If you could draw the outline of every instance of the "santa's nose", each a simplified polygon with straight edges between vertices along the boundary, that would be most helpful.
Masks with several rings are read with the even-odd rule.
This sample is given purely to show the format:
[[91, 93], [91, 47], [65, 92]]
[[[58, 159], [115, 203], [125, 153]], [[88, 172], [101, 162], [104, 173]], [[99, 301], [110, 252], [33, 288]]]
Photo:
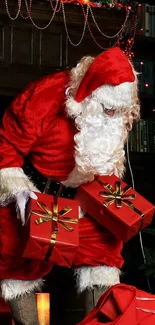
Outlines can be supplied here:
[[115, 114], [115, 110], [109, 109], [105, 109], [105, 113], [110, 116], [113, 116]]

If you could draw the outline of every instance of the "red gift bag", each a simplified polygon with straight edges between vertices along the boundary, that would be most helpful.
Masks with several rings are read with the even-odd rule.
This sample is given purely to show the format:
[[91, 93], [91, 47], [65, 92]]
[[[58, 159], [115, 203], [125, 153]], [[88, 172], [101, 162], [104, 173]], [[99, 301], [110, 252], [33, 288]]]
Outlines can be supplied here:
[[76, 325], [100, 325], [104, 324], [111, 325], [155, 325], [155, 295], [153, 295], [138, 289], [136, 287], [130, 286], [123, 284], [117, 284], [104, 293], [102, 297], [99, 300], [97, 304], [90, 312], [85, 318], [82, 322], [81, 322]]

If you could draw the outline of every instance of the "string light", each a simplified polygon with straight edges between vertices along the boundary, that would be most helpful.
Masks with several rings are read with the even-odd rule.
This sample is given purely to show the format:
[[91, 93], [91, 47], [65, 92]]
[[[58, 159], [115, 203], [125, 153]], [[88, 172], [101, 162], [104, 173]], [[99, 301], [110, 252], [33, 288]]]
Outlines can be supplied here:
[[126, 27], [126, 31], [122, 36], [122, 40], [121, 38], [118, 44], [120, 47], [124, 52], [129, 59], [132, 60], [134, 56], [134, 52], [132, 51], [133, 43], [134, 45], [135, 36], [137, 28], [137, 24], [138, 20], [136, 13], [134, 16], [133, 14], [130, 20], [128, 20], [129, 25], [128, 27], [128, 23]]

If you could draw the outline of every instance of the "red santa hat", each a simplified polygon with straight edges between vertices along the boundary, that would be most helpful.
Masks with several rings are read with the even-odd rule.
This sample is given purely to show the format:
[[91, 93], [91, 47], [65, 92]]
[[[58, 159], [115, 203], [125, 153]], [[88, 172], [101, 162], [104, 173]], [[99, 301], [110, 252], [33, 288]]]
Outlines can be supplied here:
[[131, 65], [125, 54], [121, 51], [119, 47], [115, 47], [102, 53], [98, 56], [96, 58], [90, 66], [87, 71], [80, 85], [76, 94], [75, 99], [78, 103], [82, 101], [98, 88], [104, 85], [109, 84], [107, 85], [117, 86], [125, 82], [133, 82], [135, 79]]
[[69, 115], [79, 115], [81, 108], [80, 102], [81, 103], [92, 94], [102, 86], [102, 97], [108, 105], [109, 107], [116, 106], [123, 106], [124, 104], [131, 105], [131, 96], [133, 100], [133, 93], [131, 93], [134, 84], [136, 80], [136, 75], [130, 62], [126, 56], [119, 47], [114, 47], [102, 53], [98, 56], [93, 61], [88, 68], [78, 88], [76, 94], [74, 98], [74, 103], [69, 98]]

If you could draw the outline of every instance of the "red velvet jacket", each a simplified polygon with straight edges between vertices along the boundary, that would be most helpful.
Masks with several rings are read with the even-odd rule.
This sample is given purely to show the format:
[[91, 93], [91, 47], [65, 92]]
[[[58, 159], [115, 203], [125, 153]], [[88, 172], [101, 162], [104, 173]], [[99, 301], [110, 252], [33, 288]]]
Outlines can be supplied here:
[[11, 167], [22, 167], [25, 156], [29, 154], [32, 163], [44, 176], [48, 177], [52, 175], [58, 179], [62, 180], [66, 179], [69, 173], [74, 168], [74, 141], [73, 137], [75, 132], [75, 128], [73, 123], [70, 119], [66, 118], [65, 107], [65, 92], [69, 79], [69, 71], [64, 71], [66, 72], [55, 73], [45, 78], [38, 82], [31, 83], [29, 87], [20, 95], [16, 98], [5, 113], [2, 126], [0, 130], [0, 169]]

